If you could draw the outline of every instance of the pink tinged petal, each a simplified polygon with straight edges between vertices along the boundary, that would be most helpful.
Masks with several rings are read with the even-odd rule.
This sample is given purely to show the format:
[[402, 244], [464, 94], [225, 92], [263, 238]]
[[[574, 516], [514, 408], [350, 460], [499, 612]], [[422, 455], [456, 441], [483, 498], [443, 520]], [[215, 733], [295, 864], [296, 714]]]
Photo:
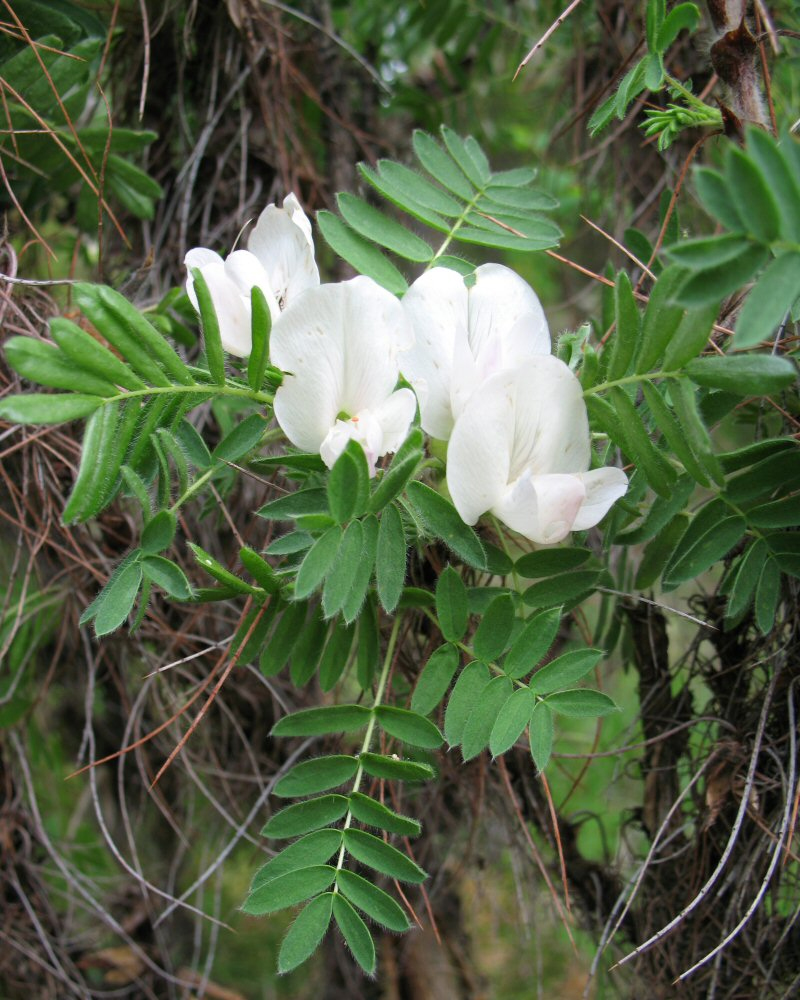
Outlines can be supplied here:
[[534, 542], [541, 544], [552, 544], [563, 540], [572, 529], [576, 515], [585, 497], [585, 488], [579, 476], [559, 474], [533, 476], [527, 471], [508, 487], [500, 502], [494, 505], [493, 512], [510, 528]]
[[447, 484], [454, 504], [461, 518], [468, 524], [474, 524], [482, 514], [491, 509], [501, 500], [508, 486], [514, 419], [513, 373], [505, 373], [505, 377], [496, 377], [474, 394], [455, 423], [449, 442], [447, 453]]
[[515, 399], [515, 424], [511, 463], [510, 480], [517, 479], [526, 468], [534, 475], [557, 473], [581, 473], [588, 469], [590, 461], [590, 431], [580, 383], [565, 363], [550, 355], [541, 355], [522, 362], [512, 374]]
[[469, 336], [470, 346], [483, 378], [533, 355], [550, 354], [551, 344], [548, 326], [540, 301], [531, 287], [514, 270], [498, 264], [487, 264], [476, 268], [475, 283], [469, 291]]
[[432, 436], [446, 440], [452, 431], [451, 390], [454, 345], [457, 328], [466, 330], [467, 310], [467, 291], [461, 275], [449, 268], [435, 267], [425, 273], [412, 284], [402, 301], [402, 306], [411, 324], [415, 337], [414, 345], [401, 356], [400, 366], [404, 376], [415, 387], [424, 382], [426, 387], [424, 401], [421, 401], [421, 421], [424, 430]]
[[627, 477], [622, 470], [612, 467], [605, 467], [580, 474], [587, 494], [575, 518], [572, 530], [585, 530], [597, 524], [603, 518], [615, 501], [624, 495], [629, 487]]
[[314, 258], [313, 244], [310, 239], [310, 226], [307, 233], [300, 223], [296, 223], [290, 213], [273, 204], [264, 209], [248, 239], [248, 251], [255, 255], [268, 275], [269, 286], [281, 308], [286, 308], [306, 289], [319, 286], [319, 273]]
[[406, 320], [398, 300], [367, 277], [359, 277], [347, 282], [318, 286], [304, 292], [291, 308], [283, 312], [273, 327], [270, 343], [272, 362], [288, 373], [275, 396], [275, 415], [286, 435], [297, 447], [317, 452], [342, 411], [352, 416], [363, 410], [375, 411], [392, 394], [398, 375], [396, 343], [402, 339]]
[[385, 402], [375, 410], [375, 417], [380, 426], [382, 434], [382, 442], [379, 457], [396, 451], [408, 435], [409, 428], [416, 412], [417, 400], [413, 392], [407, 388], [401, 388], [391, 394]]

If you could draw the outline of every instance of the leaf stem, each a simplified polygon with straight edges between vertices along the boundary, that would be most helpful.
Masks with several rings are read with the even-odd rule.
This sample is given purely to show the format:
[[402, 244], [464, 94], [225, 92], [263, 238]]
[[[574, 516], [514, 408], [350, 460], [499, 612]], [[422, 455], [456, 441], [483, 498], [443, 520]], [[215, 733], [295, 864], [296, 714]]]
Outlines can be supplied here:
[[[375, 709], [381, 705], [385, 692], [397, 642], [402, 616], [398, 615], [394, 620], [378, 684], [372, 706], [372, 714], [358, 756], [369, 751], [376, 723]], [[359, 791], [364, 772], [360, 761], [353, 782], [351, 794]], [[337, 875], [343, 866], [346, 848], [343, 842], [340, 850], [336, 868]], [[349, 809], [345, 817], [342, 832], [346, 831], [352, 823], [352, 813]], [[338, 892], [338, 885], [334, 884], [333, 892]]]
[[246, 398], [267, 405], [272, 405], [274, 398], [271, 394], [249, 388], [227, 385], [198, 385], [189, 386], [177, 385], [148, 387], [144, 389], [125, 391], [103, 399], [103, 405], [128, 399], [152, 395], [171, 394], [194, 394], [206, 396], [230, 396]]
[[661, 371], [642, 373], [638, 373], [617, 379], [604, 382], [592, 387], [583, 390], [583, 396], [585, 397], [601, 393], [613, 387], [626, 385], [644, 381], [652, 382], [658, 379], [679, 378], [682, 374], [678, 371]]

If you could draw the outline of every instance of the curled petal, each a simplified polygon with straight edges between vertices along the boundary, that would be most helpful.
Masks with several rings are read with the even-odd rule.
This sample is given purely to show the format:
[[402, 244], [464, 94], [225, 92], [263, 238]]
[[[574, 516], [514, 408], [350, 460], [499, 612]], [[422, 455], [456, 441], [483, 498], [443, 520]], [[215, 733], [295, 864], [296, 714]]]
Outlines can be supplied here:
[[580, 476], [567, 474], [531, 475], [527, 469], [522, 476], [509, 486], [500, 501], [491, 510], [509, 527], [538, 544], [550, 544], [562, 541], [573, 528], [575, 518], [586, 495], [585, 488]]
[[375, 411], [375, 415], [380, 425], [382, 433], [382, 443], [379, 457], [387, 453], [394, 452], [398, 449], [408, 435], [409, 428], [416, 411], [417, 401], [413, 392], [407, 388], [401, 388], [392, 393], [384, 403]]
[[595, 525], [603, 518], [615, 501], [624, 495], [628, 488], [627, 475], [620, 469], [609, 466], [584, 473], [580, 476], [586, 491], [586, 496], [575, 518], [572, 530], [585, 530]]
[[[286, 308], [305, 290], [319, 285], [319, 273], [314, 257], [314, 251], [309, 222], [295, 198], [288, 210], [279, 208], [273, 204], [266, 207], [259, 217], [248, 239], [248, 250], [257, 257], [267, 274], [269, 285], [281, 309]], [[288, 196], [284, 205], [294, 196]]]
[[367, 459], [370, 477], [375, 475], [377, 458], [383, 453], [382, 448], [383, 435], [379, 420], [369, 410], [363, 410], [348, 420], [337, 419], [320, 446], [320, 455], [327, 466], [331, 469], [344, 450], [349, 440], [356, 440], [361, 446]]

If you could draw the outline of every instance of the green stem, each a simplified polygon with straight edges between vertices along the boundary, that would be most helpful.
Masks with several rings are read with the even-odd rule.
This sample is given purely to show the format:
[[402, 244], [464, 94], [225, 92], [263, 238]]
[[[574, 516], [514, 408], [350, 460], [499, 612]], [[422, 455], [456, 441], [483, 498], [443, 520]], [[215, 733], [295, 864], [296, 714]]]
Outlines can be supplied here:
[[[372, 714], [359, 752], [359, 756], [369, 751], [376, 723], [375, 709], [381, 705], [384, 696], [393, 659], [402, 618], [398, 615], [394, 620], [378, 684], [372, 706]], [[353, 782], [351, 793], [358, 792], [364, 774], [363, 767], [359, 764]], [[337, 874], [342, 869], [345, 856], [345, 847], [344, 842], [341, 847], [336, 867]], [[352, 813], [349, 809], [344, 820], [343, 833], [350, 827], [353, 818]], [[334, 892], [338, 891], [338, 885], [334, 885]]]
[[185, 386], [172, 385], [164, 387], [158, 386], [122, 392], [116, 395], [104, 398], [103, 404], [152, 395], [175, 394], [219, 395], [246, 398], [267, 405], [272, 405], [274, 397], [270, 394], [241, 387], [225, 385], [199, 385]]
[[719, 121], [721, 124], [721, 113], [718, 109], [704, 102], [695, 95], [678, 80], [669, 74], [665, 74], [665, 78], [670, 88], [678, 92], [689, 105], [704, 113], [708, 117], [714, 121]]
[[682, 375], [679, 371], [665, 371], [661, 371], [629, 375], [615, 380], [608, 381], [592, 387], [583, 390], [584, 397], [601, 393], [613, 387], [626, 385], [644, 381], [652, 382], [659, 379], [678, 378]]
[[466, 221], [467, 214], [474, 209], [480, 199], [485, 193], [485, 189], [482, 188], [466, 206], [461, 214], [456, 220], [449, 233], [428, 264], [426, 269], [431, 267], [444, 253], [454, 238], [458, 231]]

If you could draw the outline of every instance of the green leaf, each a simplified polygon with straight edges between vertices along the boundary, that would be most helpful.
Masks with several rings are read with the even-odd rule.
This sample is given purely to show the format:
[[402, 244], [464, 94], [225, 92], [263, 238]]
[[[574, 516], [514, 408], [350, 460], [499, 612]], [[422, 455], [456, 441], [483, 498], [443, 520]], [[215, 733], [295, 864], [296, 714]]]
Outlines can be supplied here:
[[435, 774], [433, 768], [426, 764], [402, 759], [395, 756], [390, 756], [372, 753], [362, 753], [359, 757], [359, 762], [366, 773], [373, 777], [388, 780], [410, 781], [414, 782], [430, 780]]
[[405, 454], [401, 461], [397, 461], [398, 454], [395, 455], [395, 459], [379, 481], [369, 503], [369, 510], [376, 513], [386, 508], [389, 503], [404, 490], [407, 484], [414, 474], [423, 456], [421, 449], [415, 449], [409, 453]]
[[619, 443], [642, 471], [651, 487], [662, 496], [668, 496], [676, 477], [675, 471], [663, 455], [652, 443], [649, 435], [642, 422], [641, 414], [622, 387], [614, 386], [609, 390], [609, 400], [623, 429], [623, 440]]
[[667, 248], [666, 254], [677, 263], [693, 270], [704, 270], [724, 264], [737, 258], [752, 246], [751, 240], [739, 233], [728, 233], [722, 235], [683, 240]]
[[752, 347], [770, 339], [791, 308], [800, 293], [800, 251], [789, 251], [774, 259], [767, 267], [749, 294], [737, 319], [733, 344], [734, 350]]
[[293, 684], [297, 687], [301, 687], [307, 684], [316, 671], [325, 647], [328, 630], [328, 625], [323, 619], [319, 609], [314, 607], [307, 622], [300, 621], [299, 633], [291, 651], [290, 677]]
[[711, 500], [696, 514], [674, 552], [664, 572], [662, 584], [665, 590], [670, 590], [706, 571], [711, 565], [724, 557], [743, 535], [746, 529], [746, 520], [739, 515], [730, 514], [727, 506], [722, 500]]
[[251, 351], [247, 364], [247, 375], [248, 383], [253, 390], [258, 391], [262, 388], [265, 373], [269, 359], [269, 345], [272, 323], [271, 313], [265, 296], [260, 286], [254, 285], [251, 291]]
[[475, 139], [471, 135], [464, 139], [445, 125], [442, 125], [440, 130], [448, 151], [467, 177], [476, 187], [480, 187], [487, 183], [491, 176], [491, 171], [487, 157]]
[[758, 627], [762, 634], [766, 636], [772, 632], [778, 602], [780, 598], [781, 580], [779, 567], [773, 559], [767, 559], [762, 568], [755, 595], [755, 616]]
[[673, 303], [673, 299], [686, 277], [685, 268], [673, 266], [665, 269], [652, 289], [644, 316], [641, 335], [641, 344], [635, 366], [636, 373], [644, 373], [650, 371], [666, 349], [677, 329], [683, 315], [683, 308]]
[[727, 496], [733, 503], [741, 505], [755, 499], [769, 497], [778, 489], [784, 492], [789, 489], [795, 489], [800, 483], [800, 448], [793, 441], [791, 449], [783, 449], [757, 461], [748, 468], [727, 480], [725, 491]]
[[750, 281], [768, 257], [768, 250], [760, 245], [753, 244], [734, 259], [722, 264], [695, 273], [687, 279], [678, 292], [678, 301], [687, 306], [703, 306], [718, 302], [727, 296], [737, 291]]
[[795, 381], [797, 374], [796, 366], [787, 358], [760, 354], [750, 355], [718, 355], [696, 358], [685, 366], [685, 372], [692, 381], [701, 386], [719, 389], [739, 395], [769, 395], [780, 392]]
[[57, 317], [49, 321], [50, 333], [62, 352], [80, 368], [106, 381], [130, 390], [145, 389], [145, 382], [137, 376], [127, 364], [102, 345], [89, 333], [67, 319]]
[[665, 18], [665, 12], [666, 4], [665, 0], [647, 0], [645, 7], [645, 32], [648, 49], [652, 52], [664, 51], [658, 47], [658, 37], [663, 25]]
[[272, 677], [279, 673], [285, 665], [296, 643], [303, 632], [306, 614], [306, 606], [298, 603], [292, 603], [285, 607], [268, 642], [261, 651], [259, 663], [259, 668], [264, 677]]
[[258, 589], [247, 583], [221, 565], [217, 560], [199, 546], [189, 541], [188, 546], [194, 555], [197, 561], [206, 571], [210, 575], [224, 585], [239, 593], [251, 595], [259, 593]]
[[584, 688], [564, 691], [549, 695], [545, 703], [550, 710], [562, 715], [577, 718], [601, 717], [620, 710], [609, 696], [599, 691]]
[[790, 136], [786, 136], [780, 145], [763, 129], [750, 126], [747, 130], [747, 152], [762, 173], [778, 205], [782, 234], [789, 241], [797, 243], [800, 239], [800, 183], [788, 156], [793, 140]]
[[118, 350], [130, 367], [151, 385], [166, 387], [173, 381], [182, 385], [190, 386], [196, 384], [185, 364], [165, 339], [139, 311], [120, 294], [107, 286], [78, 283], [72, 286], [77, 305], [108, 342]]
[[301, 564], [297, 574], [295, 585], [295, 598], [300, 599], [307, 597], [322, 583], [332, 566], [342, 540], [343, 531], [338, 525], [334, 525], [319, 537], [308, 551]]
[[334, 755], [308, 760], [294, 766], [279, 780], [273, 790], [273, 794], [280, 797], [300, 797], [314, 794], [340, 786], [354, 777], [358, 767], [358, 761], [354, 756]]
[[517, 209], [526, 213], [536, 211], [551, 211], [558, 207], [559, 203], [557, 199], [545, 192], [527, 187], [518, 187], [514, 188], [492, 185], [486, 190], [486, 198], [481, 199], [478, 205], [485, 206], [487, 197], [493, 203], [504, 207]]
[[270, 565], [256, 552], [245, 545], [239, 551], [239, 557], [242, 564], [261, 587], [268, 593], [279, 593], [281, 582]]
[[527, 605], [535, 607], [543, 607], [559, 605], [572, 601], [592, 590], [598, 582], [600, 575], [597, 570], [582, 570], [557, 575], [532, 585], [523, 593], [523, 600]]
[[311, 514], [327, 514], [329, 510], [326, 490], [316, 487], [297, 491], [269, 502], [257, 511], [257, 515], [272, 520], [292, 520], [298, 517]]
[[747, 548], [744, 555], [739, 561], [733, 583], [728, 595], [728, 601], [726, 609], [726, 620], [736, 620], [747, 609], [753, 597], [768, 555], [768, 549], [763, 539], [758, 539]]
[[369, 492], [369, 471], [365, 454], [361, 445], [351, 439], [335, 463], [330, 473], [327, 488], [329, 509], [331, 514], [338, 523], [344, 525], [354, 517], [359, 516], [365, 509]]
[[375, 921], [390, 930], [400, 933], [407, 931], [410, 925], [404, 911], [392, 897], [362, 877], [344, 868], [339, 873], [337, 880], [341, 893], [353, 904]]
[[398, 269], [372, 244], [356, 233], [334, 214], [326, 210], [317, 212], [317, 220], [320, 231], [328, 244], [340, 257], [350, 264], [360, 273], [370, 277], [393, 294], [401, 295], [408, 289], [408, 284]]
[[686, 470], [697, 482], [706, 487], [710, 486], [708, 478], [700, 463], [693, 453], [685, 433], [657, 387], [651, 383], [643, 382], [642, 387], [643, 395], [652, 415], [656, 425], [663, 435], [664, 439], [681, 462]]
[[653, 538], [645, 549], [635, 577], [635, 587], [641, 591], [654, 585], [674, 553], [689, 523], [688, 515], [680, 512], [667, 522]]
[[323, 607], [326, 618], [330, 618], [342, 608], [350, 593], [362, 559], [364, 536], [361, 522], [356, 520], [351, 522], [344, 532], [331, 568], [327, 574], [323, 590]]
[[712, 218], [722, 223], [727, 229], [737, 232], [744, 230], [745, 226], [742, 218], [737, 208], [738, 199], [735, 199], [726, 179], [716, 170], [701, 167], [696, 169], [694, 173], [695, 183], [699, 197], [705, 208]]
[[387, 706], [378, 706], [374, 711], [374, 715], [379, 725], [388, 733], [398, 739], [410, 745], [430, 749], [436, 749], [441, 746], [443, 739], [438, 727], [428, 719], [414, 711]]
[[330, 865], [317, 865], [302, 869], [288, 872], [261, 885], [250, 894], [242, 906], [242, 911], [247, 914], [258, 916], [267, 914], [291, 907], [327, 889], [333, 882], [337, 871]]
[[349, 902], [339, 893], [333, 897], [333, 913], [335, 921], [354, 957], [366, 974], [371, 976], [375, 969], [375, 950], [372, 938], [364, 922]]
[[347, 626], [338, 620], [332, 624], [325, 649], [321, 658], [319, 668], [319, 681], [321, 689], [326, 692], [331, 690], [340, 679], [349, 661], [350, 652], [356, 629], [351, 625]]
[[561, 608], [557, 607], [539, 613], [530, 619], [514, 641], [505, 659], [503, 667], [505, 674], [513, 679], [518, 679], [530, 673], [549, 650], [557, 634], [561, 618]]
[[666, 348], [663, 365], [665, 370], [674, 371], [680, 369], [691, 359], [697, 356], [703, 351], [711, 336], [718, 311], [718, 304], [715, 300], [708, 306], [688, 309], [679, 323]]
[[677, 480], [672, 495], [668, 498], [656, 497], [640, 523], [634, 527], [614, 536], [614, 543], [626, 545], [643, 543], [653, 537], [673, 518], [675, 514], [682, 510], [695, 488], [695, 484], [688, 476], [684, 475]]
[[574, 569], [586, 562], [593, 555], [588, 549], [572, 547], [561, 547], [559, 548], [546, 548], [526, 554], [517, 559], [514, 565], [515, 571], [520, 575], [527, 578], [534, 578], [548, 576]]
[[214, 382], [219, 385], [225, 385], [225, 362], [219, 323], [211, 293], [200, 268], [194, 267], [191, 271], [201, 319], [205, 351], [209, 372]]
[[658, 31], [655, 46], [655, 50], [663, 53], [672, 45], [680, 32], [685, 29], [692, 32], [697, 28], [700, 18], [699, 8], [693, 3], [678, 3], [667, 15]]
[[463, 669], [452, 691], [445, 714], [445, 738], [450, 746], [460, 745], [467, 721], [474, 707], [482, 701], [482, 696], [490, 681], [490, 674], [486, 666], [474, 660]]
[[183, 571], [176, 563], [159, 555], [145, 555], [141, 563], [144, 576], [166, 593], [180, 601], [186, 601], [191, 599], [193, 593], [191, 585]]
[[395, 504], [390, 504], [384, 508], [381, 516], [377, 540], [376, 565], [376, 582], [378, 594], [381, 604], [388, 613], [392, 613], [396, 607], [402, 593], [406, 570], [406, 542], [401, 516]]
[[712, 443], [700, 412], [698, 394], [687, 379], [682, 378], [669, 383], [669, 393], [672, 404], [694, 454], [696, 455], [711, 478], [720, 486], [725, 482], [718, 459], [712, 452]]
[[251, 893], [264, 884], [289, 872], [325, 864], [340, 849], [342, 841], [342, 831], [334, 829], [321, 829], [303, 837], [288, 846], [260, 868], [254, 875], [250, 889]]
[[235, 462], [241, 459], [257, 446], [268, 426], [266, 421], [260, 413], [252, 413], [234, 427], [219, 443], [213, 450], [212, 457], [218, 461]]
[[[405, 212], [438, 231], [446, 233], [449, 231], [449, 224], [442, 216], [415, 199], [404, 179], [398, 182], [382, 168], [378, 171], [363, 163], [359, 163], [358, 168], [365, 180], [388, 200], [398, 206]], [[418, 175], [409, 170], [410, 175], [422, 181]], [[454, 202], [457, 215], [460, 210], [458, 203]], [[379, 165], [392, 162], [391, 161], [379, 161]], [[400, 163], [391, 166], [401, 167]], [[441, 190], [430, 185], [435, 190]]]
[[337, 794], [329, 794], [288, 806], [273, 815], [261, 831], [262, 836], [275, 839], [284, 839], [300, 835], [330, 825], [345, 815], [348, 809], [348, 797]]
[[348, 225], [363, 237], [384, 247], [404, 258], [412, 261], [426, 263], [433, 257], [433, 250], [426, 242], [355, 195], [344, 192], [337, 195], [337, 203], [341, 213]]
[[278, 957], [278, 974], [286, 974], [305, 962], [317, 949], [325, 936], [331, 920], [334, 893], [326, 892], [310, 901], [292, 923], [281, 945]]
[[493, 678], [483, 690], [478, 703], [474, 704], [464, 726], [461, 741], [463, 759], [467, 761], [475, 756], [488, 746], [492, 731], [501, 709], [512, 693], [513, 688], [510, 680], [505, 676], [498, 676]]
[[118, 420], [119, 408], [118, 403], [111, 403], [93, 413], [88, 419], [82, 445], [81, 461], [77, 478], [62, 515], [65, 523], [87, 520], [101, 509], [109, 484], [115, 482], [121, 459], [120, 450], [117, 446], [117, 441], [122, 435], [122, 428]]
[[421, 833], [421, 826], [417, 821], [397, 813], [378, 801], [358, 792], [351, 792], [350, 797], [350, 811], [355, 819], [366, 825], [400, 835], [416, 837]]
[[539, 702], [534, 708], [529, 725], [529, 741], [531, 754], [534, 764], [540, 773], [545, 769], [552, 753], [553, 735], [553, 715], [546, 702]]
[[615, 309], [615, 331], [611, 351], [611, 358], [607, 371], [607, 378], [610, 382], [626, 375], [640, 342], [639, 332], [640, 318], [629, 276], [625, 271], [619, 271], [614, 289]]
[[292, 531], [278, 538], [267, 547], [266, 553], [272, 556], [277, 556], [292, 555], [309, 549], [314, 542], [312, 535], [304, 531]]
[[747, 231], [761, 242], [769, 243], [779, 238], [781, 226], [777, 204], [770, 190], [766, 177], [750, 156], [734, 144], [729, 144], [726, 150], [725, 159], [725, 177]]
[[570, 651], [556, 658], [536, 672], [530, 680], [530, 689], [536, 694], [541, 696], [574, 684], [588, 674], [604, 656], [603, 650], [585, 648]]
[[423, 177], [411, 168], [387, 159], [377, 161], [380, 178], [384, 185], [389, 184], [396, 194], [388, 196], [402, 207], [415, 203], [438, 214], [454, 218], [462, 214], [463, 206], [449, 194]]
[[783, 572], [796, 577], [800, 577], [800, 533], [794, 532], [777, 532], [766, 536], [766, 541], [770, 549], [771, 554]]
[[795, 527], [800, 524], [800, 504], [797, 493], [766, 504], [760, 505], [748, 511], [747, 516], [748, 523], [759, 528], [782, 528]]
[[448, 565], [439, 576], [436, 587], [436, 607], [440, 628], [444, 638], [452, 642], [458, 642], [465, 634], [469, 617], [467, 591], [459, 573], [452, 566]]
[[379, 529], [378, 519], [373, 515], [369, 515], [361, 521], [363, 539], [361, 557], [347, 597], [342, 606], [342, 616], [345, 622], [350, 623], [355, 621], [361, 611], [375, 564]]
[[459, 197], [469, 201], [473, 198], [475, 193], [471, 185], [460, 168], [455, 162], [441, 147], [432, 136], [420, 130], [416, 130], [413, 135], [413, 147], [418, 159], [426, 170], [440, 183]]
[[6, 360], [11, 368], [24, 377], [41, 385], [95, 396], [110, 397], [118, 394], [114, 384], [103, 378], [81, 369], [58, 348], [43, 341], [36, 340], [27, 336], [11, 336], [5, 343]]
[[410, 883], [421, 883], [428, 877], [424, 871], [403, 853], [376, 837], [363, 831], [350, 828], [344, 832], [343, 838], [346, 849], [357, 860], [391, 878]]
[[24, 395], [11, 395], [0, 401], [0, 419], [16, 424], [58, 424], [86, 417], [95, 411], [103, 402], [103, 398], [75, 393], [61, 394], [46, 394], [32, 393]]
[[125, 567], [119, 575], [113, 576], [93, 604], [95, 633], [99, 637], [111, 633], [124, 623], [132, 609], [142, 581], [142, 567], [140, 561], [134, 561]]
[[324, 707], [301, 710], [283, 717], [276, 723], [271, 732], [272, 736], [315, 736], [356, 731], [365, 727], [371, 718], [370, 709], [360, 705], [334, 705]]
[[422, 715], [428, 715], [439, 705], [450, 685], [460, 662], [460, 654], [456, 645], [445, 643], [433, 652], [420, 673], [411, 701], [411, 710]]
[[159, 511], [146, 523], [141, 536], [141, 547], [145, 553], [153, 555], [162, 552], [170, 546], [174, 538], [177, 526], [177, 517], [171, 509], [164, 509]]
[[501, 594], [493, 599], [486, 610], [473, 637], [473, 650], [476, 658], [486, 663], [490, 663], [498, 659], [506, 649], [509, 641], [514, 623], [514, 603], [512, 597], [508, 594]]
[[534, 695], [526, 688], [519, 688], [509, 697], [500, 709], [490, 734], [489, 747], [491, 754], [495, 758], [505, 753], [513, 746], [528, 724], [536, 703]]
[[424, 526], [431, 534], [443, 540], [448, 547], [468, 565], [477, 569], [484, 569], [486, 564], [486, 556], [480, 541], [474, 530], [463, 522], [454, 507], [434, 490], [418, 481], [413, 481], [407, 485], [406, 494]]

